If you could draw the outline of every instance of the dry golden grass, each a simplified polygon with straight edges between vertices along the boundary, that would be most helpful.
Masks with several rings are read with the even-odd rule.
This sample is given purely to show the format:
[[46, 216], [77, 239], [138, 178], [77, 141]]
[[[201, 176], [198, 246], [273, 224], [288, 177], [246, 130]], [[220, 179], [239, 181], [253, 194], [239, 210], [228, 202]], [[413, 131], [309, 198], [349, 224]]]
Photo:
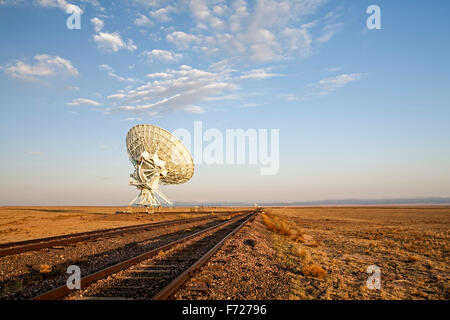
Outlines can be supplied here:
[[407, 262], [415, 262], [419, 261], [419, 258], [411, 255], [409, 255], [407, 259]]
[[42, 274], [45, 274], [53, 272], [52, 271], [52, 267], [50, 265], [44, 264], [45, 265], [40, 265], [40, 270], [38, 271]]
[[304, 243], [305, 241], [304, 237], [302, 237], [304, 236], [300, 234], [296, 234], [292, 236], [291, 239], [291, 240], [295, 242]]
[[313, 264], [310, 264], [303, 266], [301, 270], [303, 275], [305, 276], [309, 276], [317, 278], [322, 279], [325, 277], [326, 273], [326, 271], [322, 268], [319, 266]]
[[277, 234], [287, 236], [291, 236], [292, 234], [291, 232], [283, 221], [279, 219], [276, 219], [265, 214], [263, 214], [262, 217], [264, 223], [267, 227], [268, 229]]
[[[291, 276], [291, 299], [450, 299], [450, 254], [450, 207], [365, 207], [265, 208], [266, 215], [269, 219], [262, 217], [268, 229], [272, 231], [273, 246], [277, 253], [277, 260]], [[369, 276], [366, 269], [371, 265], [378, 265], [381, 271], [381, 290], [368, 289], [365, 282]], [[279, 232], [279, 225], [290, 231], [291, 235], [287, 236], [285, 231]]]

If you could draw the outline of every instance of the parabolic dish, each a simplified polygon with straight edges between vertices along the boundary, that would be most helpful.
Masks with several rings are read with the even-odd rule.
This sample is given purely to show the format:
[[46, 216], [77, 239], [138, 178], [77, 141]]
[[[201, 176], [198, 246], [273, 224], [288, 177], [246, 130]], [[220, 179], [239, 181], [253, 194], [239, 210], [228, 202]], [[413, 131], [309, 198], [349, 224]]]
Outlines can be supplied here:
[[194, 171], [194, 163], [189, 151], [178, 138], [168, 131], [157, 126], [144, 124], [146, 125], [136, 125], [129, 130], [126, 137], [127, 151], [131, 161], [136, 165], [140, 160], [142, 154], [145, 150], [151, 155], [157, 154], [160, 160], [164, 161], [167, 174], [159, 178], [162, 184], [180, 184], [189, 181], [193, 175]]

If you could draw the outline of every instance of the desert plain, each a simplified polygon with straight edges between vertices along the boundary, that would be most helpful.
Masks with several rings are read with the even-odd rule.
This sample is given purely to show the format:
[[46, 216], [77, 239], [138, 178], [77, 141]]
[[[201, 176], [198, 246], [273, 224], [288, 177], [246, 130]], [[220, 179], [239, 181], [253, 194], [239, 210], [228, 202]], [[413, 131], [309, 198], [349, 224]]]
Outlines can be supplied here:
[[[176, 295], [177, 299], [381, 299], [450, 299], [450, 273], [449, 252], [450, 206], [379, 206], [375, 207], [265, 207], [260, 215], [229, 240], [201, 271], [186, 284], [186, 289], [193, 285], [205, 287], [201, 292], [182, 290]], [[242, 210], [244, 208], [168, 208], [148, 214], [143, 210], [135, 209], [118, 215], [117, 211], [128, 211], [122, 207], [0, 207], [0, 243], [19, 241], [43, 237], [175, 219], [201, 216], [208, 211], [221, 212]], [[373, 274], [375, 267], [379, 272], [379, 288], [368, 287], [368, 280]]]

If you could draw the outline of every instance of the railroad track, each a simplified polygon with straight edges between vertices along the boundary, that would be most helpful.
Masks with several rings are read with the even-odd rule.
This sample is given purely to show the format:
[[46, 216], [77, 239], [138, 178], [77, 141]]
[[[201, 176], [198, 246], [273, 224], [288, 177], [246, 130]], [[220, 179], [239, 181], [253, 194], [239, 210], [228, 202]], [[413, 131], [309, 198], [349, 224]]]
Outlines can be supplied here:
[[33, 300], [53, 300], [65, 298], [72, 299], [82, 298], [87, 299], [167, 299], [175, 292], [220, 249], [224, 242], [258, 214], [261, 210], [257, 210], [235, 217], [216, 225], [176, 240], [124, 261], [118, 263], [81, 278], [81, 289], [75, 292], [64, 285], [33, 298]]
[[[127, 233], [134, 232], [145, 231], [163, 227], [173, 226], [192, 222], [196, 222], [210, 219], [215, 216], [211, 214], [206, 216], [187, 219], [174, 220], [128, 226], [115, 228], [95, 230], [93, 231], [70, 234], [50, 237], [27, 240], [23, 241], [0, 244], [0, 257], [48, 248], [75, 243], [88, 240], [111, 237]], [[240, 213], [251, 212], [247, 210], [248, 211], [237, 211], [231, 213]]]

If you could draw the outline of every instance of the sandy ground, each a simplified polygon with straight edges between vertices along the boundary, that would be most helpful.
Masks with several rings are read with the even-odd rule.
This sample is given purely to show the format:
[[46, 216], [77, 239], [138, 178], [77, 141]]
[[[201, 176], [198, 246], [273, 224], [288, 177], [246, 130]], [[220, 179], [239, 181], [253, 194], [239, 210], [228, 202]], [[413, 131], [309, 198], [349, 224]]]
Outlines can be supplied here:
[[[44, 237], [110, 228], [182, 218], [188, 218], [201, 215], [204, 213], [191, 211], [202, 209], [175, 207], [161, 209], [170, 214], [156, 212], [153, 214], [145, 214], [143, 208], [133, 208], [134, 213], [130, 214], [114, 214], [118, 211], [123, 211], [128, 209], [123, 207], [0, 207], [0, 243], [12, 242]], [[240, 208], [212, 208], [217, 212], [228, 210], [236, 210]], [[186, 213], [180, 214], [172, 214], [169, 212], [183, 211]], [[206, 208], [203, 210], [210, 210], [211, 208]]]

